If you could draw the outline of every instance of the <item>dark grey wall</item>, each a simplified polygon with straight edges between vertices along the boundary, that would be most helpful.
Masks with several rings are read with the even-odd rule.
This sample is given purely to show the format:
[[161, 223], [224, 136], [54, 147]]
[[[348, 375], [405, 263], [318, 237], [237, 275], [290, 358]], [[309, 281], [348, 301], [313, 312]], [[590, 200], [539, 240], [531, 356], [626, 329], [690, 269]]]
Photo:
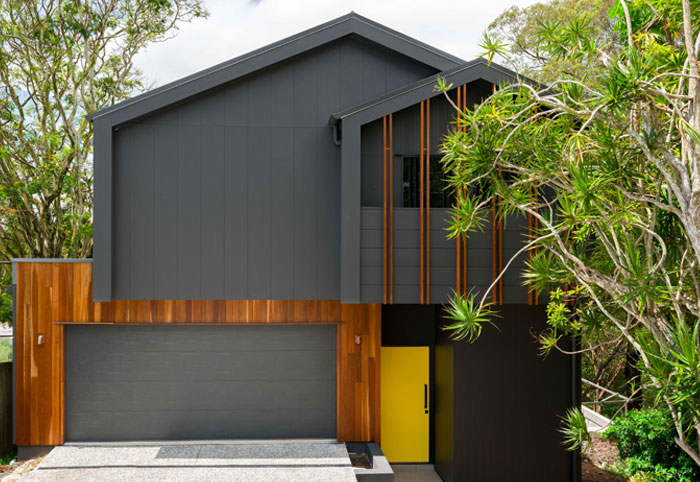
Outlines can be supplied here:
[[[503, 280], [503, 300], [504, 304], [528, 304], [528, 289], [523, 284], [522, 272], [526, 268], [525, 263], [528, 258], [526, 253], [518, 255], [504, 275]], [[527, 219], [525, 215], [519, 214], [515, 214], [507, 217], [503, 223], [503, 264], [505, 265], [527, 242]]]
[[[517, 480], [525, 482], [556, 481], [575, 481], [577, 457], [564, 449], [559, 431], [562, 414], [577, 403], [576, 394], [578, 387], [572, 371], [577, 358], [554, 352], [544, 359], [538, 352], [539, 346], [531, 336], [545, 327], [545, 306], [512, 305], [503, 307], [497, 328], [486, 327], [476, 343], [450, 342], [442, 338], [438, 343], [436, 362], [437, 389], [436, 430], [436, 467], [444, 481], [499, 482], [511, 479], [517, 472]], [[445, 375], [451, 368], [454, 372], [452, 382]]]
[[[414, 303], [420, 300], [420, 214], [417, 208], [394, 208], [394, 303]], [[362, 207], [361, 233], [361, 303], [383, 302], [383, 208]], [[430, 252], [430, 290], [432, 303], [446, 303], [456, 287], [456, 241], [447, 238], [446, 230], [450, 216], [448, 210], [431, 209]], [[471, 233], [467, 243], [467, 277], [468, 289], [477, 294], [485, 291], [492, 281], [492, 247], [491, 228], [488, 224], [484, 230]], [[522, 272], [527, 256], [522, 254], [515, 259], [503, 277], [503, 304], [527, 304], [527, 288], [522, 285]], [[504, 223], [503, 242], [503, 265], [522, 247], [527, 229], [523, 217], [512, 216]]]
[[[419, 210], [415, 208], [394, 208], [394, 303], [415, 303], [420, 301], [420, 217]], [[362, 208], [361, 233], [361, 302], [367, 303], [383, 302], [383, 215], [382, 208]], [[449, 217], [447, 209], [431, 209], [430, 252], [430, 299], [432, 303], [445, 303], [455, 288], [456, 274], [456, 241], [447, 239], [445, 230]], [[479, 292], [485, 290], [491, 279], [491, 239], [490, 231], [473, 233], [469, 242], [467, 275], [470, 284]]]
[[354, 37], [334, 42], [310, 53], [301, 55], [174, 107], [116, 130], [113, 140], [112, 298], [116, 299], [340, 299], [340, 149], [332, 143], [329, 115], [435, 73], [435, 69]]
[[381, 342], [382, 346], [434, 346], [436, 333], [435, 326], [435, 314], [439, 309], [438, 305], [430, 304], [397, 304], [395, 305], [382, 305]]
[[435, 375], [433, 383], [434, 390], [433, 407], [435, 425], [434, 430], [434, 460], [435, 468], [444, 481], [450, 482], [454, 481], [454, 404], [454, 376], [455, 372], [454, 359], [454, 343], [448, 340], [447, 335], [436, 327], [438, 331], [436, 338], [435, 353]]

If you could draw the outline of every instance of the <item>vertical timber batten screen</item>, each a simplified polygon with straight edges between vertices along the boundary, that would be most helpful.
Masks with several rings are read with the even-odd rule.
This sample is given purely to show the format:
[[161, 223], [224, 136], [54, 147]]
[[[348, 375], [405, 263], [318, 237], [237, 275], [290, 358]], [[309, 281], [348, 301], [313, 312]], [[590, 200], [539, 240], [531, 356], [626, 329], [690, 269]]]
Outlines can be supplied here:
[[[493, 295], [492, 299], [494, 304], [499, 305], [503, 305], [503, 278], [502, 274], [503, 266], [503, 221], [499, 203], [495, 195], [492, 204], [492, 224], [491, 228], [492, 238], [492, 283], [495, 283], [493, 290]], [[495, 94], [497, 90], [497, 85], [492, 83], [492, 94]], [[499, 177], [502, 173], [500, 167], [499, 169]]]
[[420, 304], [424, 303], [424, 225], [424, 186], [425, 182], [424, 175], [424, 162], [425, 140], [423, 135], [425, 119], [425, 109], [424, 102], [420, 102], [420, 129], [419, 133], [420, 143], [420, 156], [419, 167], [420, 173], [419, 196], [420, 222], [420, 248], [420, 268], [419, 272], [420, 280]]
[[425, 151], [426, 167], [426, 246], [426, 304], [430, 304], [430, 211], [431, 207], [430, 202], [431, 185], [430, 174], [430, 126], [431, 122], [430, 109], [430, 98], [425, 101], [426, 105], [426, 129], [425, 133], [426, 143]]
[[[467, 240], [466, 236], [460, 235], [455, 238], [456, 246], [456, 293], [459, 295], [464, 295], [468, 293], [467, 284]], [[465, 84], [457, 87], [457, 105], [459, 110], [458, 115], [457, 131], [466, 134], [466, 119], [464, 114], [467, 106], [467, 85]], [[460, 197], [466, 196], [466, 190], [463, 186], [458, 188], [455, 197], [457, 203]]]
[[420, 217], [420, 268], [419, 272], [420, 280], [420, 304], [430, 304], [430, 195], [431, 191], [430, 176], [430, 99], [420, 102], [420, 120], [419, 124], [420, 128], [419, 134], [420, 142], [420, 159], [419, 163], [420, 177], [419, 201]]
[[394, 163], [393, 154], [393, 114], [383, 117], [383, 146], [382, 150], [383, 166], [383, 278], [383, 304], [393, 304], [394, 284], [394, 201], [394, 182], [393, 167]]

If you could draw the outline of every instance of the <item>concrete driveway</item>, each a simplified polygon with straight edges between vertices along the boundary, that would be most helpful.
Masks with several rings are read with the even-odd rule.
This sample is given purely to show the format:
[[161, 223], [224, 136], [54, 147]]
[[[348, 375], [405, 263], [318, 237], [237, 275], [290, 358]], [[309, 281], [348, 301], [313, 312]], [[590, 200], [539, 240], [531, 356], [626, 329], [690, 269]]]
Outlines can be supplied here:
[[56, 447], [51, 452], [34, 471], [22, 479], [29, 481], [170, 481], [327, 481], [348, 482], [356, 480], [345, 445], [336, 443], [314, 443], [285, 442], [281, 443], [205, 443], [154, 445], [71, 445]]

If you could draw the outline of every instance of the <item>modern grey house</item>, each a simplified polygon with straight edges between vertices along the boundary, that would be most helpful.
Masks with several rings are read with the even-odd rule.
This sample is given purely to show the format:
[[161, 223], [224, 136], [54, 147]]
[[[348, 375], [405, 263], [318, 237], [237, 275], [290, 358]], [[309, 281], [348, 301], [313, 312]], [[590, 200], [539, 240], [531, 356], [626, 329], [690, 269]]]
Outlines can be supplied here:
[[432, 463], [445, 481], [579, 481], [579, 456], [564, 449], [559, 428], [564, 411], [578, 404], [578, 360], [555, 353], [542, 359], [532, 334], [545, 327], [545, 310], [537, 294], [522, 286], [519, 273], [526, 256], [496, 284], [494, 300], [501, 313], [497, 329], [488, 329], [476, 343], [452, 342], [443, 330], [443, 305], [453, 293], [486, 290], [528, 234], [526, 219], [494, 219], [485, 231], [459, 241], [445, 237], [451, 203], [439, 160], [441, 138], [454, 127], [455, 110], [435, 87], [438, 75], [454, 86], [448, 94], [456, 105], [469, 108], [517, 75], [481, 59], [467, 62], [353, 13], [89, 115], [95, 129], [94, 260], [17, 260], [14, 267], [16, 288], [16, 444], [22, 449], [88, 441], [326, 438], [346, 442], [377, 442], [392, 463]]

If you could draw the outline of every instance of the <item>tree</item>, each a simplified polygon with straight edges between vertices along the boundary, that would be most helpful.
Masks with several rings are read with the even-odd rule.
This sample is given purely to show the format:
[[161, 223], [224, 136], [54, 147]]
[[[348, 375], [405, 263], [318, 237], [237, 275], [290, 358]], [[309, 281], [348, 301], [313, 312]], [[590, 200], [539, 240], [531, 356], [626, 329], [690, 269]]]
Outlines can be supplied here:
[[[564, 56], [554, 58], [543, 51], [539, 41], [541, 27], [548, 25], [562, 25], [562, 19], [569, 19], [578, 16], [582, 17], [593, 35], [598, 37], [598, 48], [607, 55], [615, 54], [622, 46], [619, 41], [619, 33], [616, 29], [615, 17], [608, 14], [616, 0], [553, 0], [545, 3], [537, 3], [524, 8], [513, 6], [507, 9], [490, 24], [485, 34], [484, 45], [493, 44], [491, 38], [497, 38], [499, 42], [508, 42], [503, 51], [506, 55], [500, 58], [514, 70], [540, 82], [547, 84], [564, 77], [578, 77], [600, 67], [599, 62], [589, 62], [586, 56], [579, 58]], [[595, 384], [636, 397], [627, 407], [638, 406], [643, 393], [634, 382], [638, 375], [634, 365], [635, 357], [633, 351], [624, 340], [609, 342], [616, 338], [616, 329], [604, 324], [595, 330], [582, 335], [581, 344], [589, 348], [582, 353], [582, 376]], [[606, 394], [590, 385], [584, 385], [583, 402], [592, 402], [597, 410], [605, 409], [608, 415], [613, 415], [620, 407], [616, 405], [603, 406], [598, 403]], [[572, 23], [571, 31], [577, 26]]]
[[206, 15], [201, 0], [1, 0], [0, 5], [0, 175], [0, 261], [15, 257], [89, 257], [92, 251], [92, 126], [84, 115], [115, 103], [144, 88], [140, 73], [134, 66], [134, 57], [151, 43], [164, 40], [175, 34], [179, 24]]
[[[450, 235], [465, 236], [488, 223], [493, 202], [500, 216], [526, 212], [536, 220], [539, 228], [527, 239], [522, 250], [531, 252], [523, 282], [542, 293], [550, 293], [547, 308], [548, 329], [540, 335], [543, 352], [558, 348], [563, 337], [580, 336], [606, 324], [614, 329], [613, 343], [624, 339], [638, 356], [644, 387], [674, 422], [676, 444], [700, 466], [700, 206], [700, 76], [698, 58], [700, 43], [700, 3], [687, 0], [656, 0], [628, 2], [621, 0], [610, 11], [621, 39], [619, 49], [607, 49], [589, 20], [576, 15], [565, 23], [542, 22], [536, 33], [539, 52], [556, 64], [568, 58], [594, 66], [584, 71], [565, 74], [546, 87], [524, 81], [502, 87], [474, 110], [459, 113], [465, 129], [457, 129], [444, 141], [444, 162], [457, 197]], [[457, 335], [478, 334], [491, 309], [488, 292], [453, 299], [451, 312]], [[491, 39], [489, 56], [507, 49], [498, 39]], [[566, 418], [578, 422], [581, 438], [586, 429], [580, 426], [581, 417], [574, 414]], [[450, 87], [441, 82], [439, 87], [446, 92]], [[578, 428], [570, 425], [567, 436]]]
[[539, 42], [540, 27], [544, 24], [556, 24], [585, 12], [588, 28], [593, 29], [591, 33], [599, 37], [598, 46], [607, 52], [616, 49], [619, 45], [617, 41], [618, 35], [614, 28], [614, 24], [608, 14], [609, 9], [614, 5], [614, 0], [553, 0], [545, 3], [537, 3], [524, 8], [512, 6], [499, 15], [489, 26], [485, 34], [485, 45], [489, 45], [489, 39], [496, 38], [503, 45], [506, 55], [502, 58], [513, 70], [543, 83], [555, 81], [563, 75], [576, 75], [592, 67], [581, 59], [565, 57], [553, 58], [544, 51]]

